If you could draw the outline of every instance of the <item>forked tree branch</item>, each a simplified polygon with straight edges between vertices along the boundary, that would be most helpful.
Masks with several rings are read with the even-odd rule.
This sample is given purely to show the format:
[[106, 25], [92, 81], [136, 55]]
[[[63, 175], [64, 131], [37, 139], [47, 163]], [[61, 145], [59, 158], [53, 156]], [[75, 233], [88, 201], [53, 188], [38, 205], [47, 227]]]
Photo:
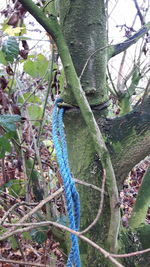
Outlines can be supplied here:
[[80, 234], [80, 232], [75, 231], [65, 226], [55, 222], [49, 221], [45, 221], [47, 222], [33, 223], [26, 223], [20, 224], [22, 223], [14, 224], [6, 224], [3, 226], [9, 227], [13, 226], [18, 227], [23, 227], [25, 228], [18, 229], [7, 234], [9, 232], [6, 232], [5, 237], [4, 239], [4, 235], [0, 237], [0, 241], [1, 241], [15, 234], [20, 234], [27, 231], [27, 232], [35, 228], [41, 227], [42, 226], [46, 226], [50, 225], [63, 230], [66, 231], [67, 231], [75, 235], [81, 239], [86, 242], [90, 245], [95, 248], [102, 254], [112, 262], [115, 266], [120, 267], [126, 267], [120, 263], [110, 255], [111, 254], [104, 249], [88, 238]]
[[137, 13], [140, 19], [142, 25], [146, 24], [145, 23], [144, 18], [142, 14], [139, 6], [137, 0], [134, 0], [134, 3], [137, 10]]
[[124, 51], [134, 44], [150, 30], [150, 22], [148, 22], [148, 23], [143, 26], [145, 27], [143, 27], [137, 32], [132, 36], [126, 40], [124, 42], [113, 45], [108, 48], [108, 60], [113, 57]]

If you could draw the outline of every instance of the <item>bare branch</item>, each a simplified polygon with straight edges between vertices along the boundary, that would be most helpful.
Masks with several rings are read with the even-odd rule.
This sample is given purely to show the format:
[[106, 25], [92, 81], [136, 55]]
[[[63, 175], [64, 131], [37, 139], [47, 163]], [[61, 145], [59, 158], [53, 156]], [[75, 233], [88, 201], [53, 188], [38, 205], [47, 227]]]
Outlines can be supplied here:
[[[63, 230], [66, 231], [67, 231], [75, 235], [89, 244], [93, 247], [95, 248], [102, 254], [118, 267], [124, 267], [124, 266], [111, 256], [109, 252], [108, 252], [104, 249], [88, 238], [80, 234], [80, 232], [77, 232], [63, 225], [59, 224], [55, 222], [49, 221], [45, 222], [35, 223], [30, 223], [20, 224], [22, 223], [14, 224], [6, 224], [3, 226], [10, 227], [12, 226], [19, 227], [17, 226], [24, 227], [24, 228], [13, 231], [8, 234], [6, 232], [5, 238], [4, 235], [0, 237], [0, 241], [1, 241], [11, 236], [15, 234], [17, 234], [32, 230], [32, 229], [43, 226], [47, 226], [50, 225]], [[7, 234], [7, 237], [6, 236]]]
[[131, 37], [126, 40], [123, 42], [115, 45], [111, 45], [108, 50], [108, 60], [113, 57], [124, 51], [132, 45], [134, 44], [150, 30], [150, 22], [148, 22], [148, 23], [143, 26], [145, 27], [143, 27]]
[[101, 194], [100, 203], [98, 211], [96, 217], [90, 225], [84, 230], [79, 233], [81, 234], [85, 234], [87, 232], [96, 224], [100, 217], [102, 212], [104, 200], [104, 191], [106, 179], [106, 171], [104, 168], [103, 173], [102, 185]]
[[0, 225], [2, 225], [5, 220], [10, 214], [14, 209], [20, 206], [24, 206], [22, 205], [27, 206], [34, 206], [38, 204], [36, 203], [31, 203], [25, 202], [21, 202], [19, 203], [15, 203], [5, 214], [0, 221]]
[[[84, 185], [88, 187], [96, 190], [100, 192], [103, 192], [102, 189], [101, 189], [98, 187], [92, 184], [90, 184], [86, 182], [82, 181], [78, 179], [75, 179], [74, 177], [74, 181], [78, 184]], [[104, 192], [105, 195], [108, 195], [107, 192]]]
[[145, 253], [146, 253], [150, 252], [150, 248], [143, 250], [129, 253], [127, 254], [109, 254], [113, 257], [116, 258], [123, 258], [136, 256], [141, 255]]
[[4, 259], [0, 259], [0, 262], [4, 263], [8, 263], [17, 264], [20, 266], [20, 265], [29, 266], [44, 267], [49, 267], [49, 265], [42, 264], [40, 263], [41, 264], [33, 262], [19, 261], [6, 259], [2, 258]]
[[[84, 236], [79, 232], [77, 232], [63, 225], [59, 224], [55, 222], [47, 221], [48, 222], [33, 223], [29, 223], [19, 224], [21, 223], [15, 224], [6, 224], [3, 226], [9, 227], [13, 226], [18, 227], [26, 227], [22, 229], [18, 229], [8, 234], [8, 236], [4, 238], [4, 236], [2, 236], [0, 237], [0, 241], [1, 241], [15, 234], [17, 234], [32, 230], [32, 229], [43, 226], [51, 225], [55, 227], [71, 233], [77, 236], [95, 248], [118, 267], [124, 267], [123, 265], [116, 261], [115, 260], [114, 258], [123, 258], [137, 256], [146, 253], [150, 252], [150, 248], [143, 250], [129, 253], [125, 254], [113, 254], [108, 252], [101, 247], [99, 246], [91, 240]], [[0, 262], [7, 262], [2, 260], [4, 259], [0, 259]], [[37, 266], [39, 266], [39, 265], [34, 265], [32, 262], [32, 265]], [[28, 265], [30, 265], [30, 262], [28, 262]], [[39, 267], [43, 267], [43, 265], [40, 265], [41, 266]], [[22, 264], [21, 262], [20, 264]]]
[[140, 19], [141, 23], [141, 25], [144, 25], [145, 23], [144, 18], [142, 14], [139, 6], [137, 0], [133, 0], [136, 8], [137, 9], [137, 13]]
[[[57, 191], [50, 195], [39, 203], [35, 208], [34, 208], [19, 221], [19, 223], [22, 223], [28, 219], [36, 212], [43, 207], [43, 206], [54, 198], [61, 194], [64, 190], [62, 186], [61, 188], [57, 190]], [[13, 232], [15, 228], [14, 226], [13, 228], [9, 230], [6, 234], [6, 235], [11, 234], [12, 230]], [[4, 233], [4, 237], [5, 239], [5, 235]]]
[[80, 75], [79, 77], [80, 81], [84, 73], [91, 58], [97, 54], [99, 52], [105, 50], [103, 49], [107, 49], [111, 46], [109, 45], [102, 47], [97, 49], [92, 53], [91, 54], [86, 61], [84, 65]]
[[119, 69], [118, 73], [117, 88], [118, 91], [122, 91], [122, 88], [124, 84], [124, 82], [122, 86], [122, 83], [123, 71], [125, 62], [126, 54], [127, 54], [126, 51], [127, 50], [125, 50], [122, 57]]

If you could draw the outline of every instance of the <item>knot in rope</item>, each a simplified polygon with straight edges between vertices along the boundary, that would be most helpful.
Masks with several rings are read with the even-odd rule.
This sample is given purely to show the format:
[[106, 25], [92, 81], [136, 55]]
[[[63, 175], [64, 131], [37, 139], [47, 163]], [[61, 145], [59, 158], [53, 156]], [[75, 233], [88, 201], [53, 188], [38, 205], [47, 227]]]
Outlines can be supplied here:
[[[63, 182], [65, 194], [66, 202], [67, 213], [68, 213], [69, 226], [72, 230], [79, 231], [80, 221], [80, 206], [79, 195], [76, 189], [75, 183], [72, 177], [72, 176], [69, 165], [67, 147], [63, 125], [63, 118], [64, 108], [59, 108], [58, 109], [57, 104], [62, 101], [61, 99], [57, 99], [55, 102], [53, 110], [52, 119], [52, 133], [55, 150], [60, 172]], [[79, 250], [78, 237], [73, 234], [70, 235], [71, 241], [71, 248], [66, 266], [69, 267], [76, 266], [74, 267], [79, 267], [81, 266], [80, 261], [80, 254]]]

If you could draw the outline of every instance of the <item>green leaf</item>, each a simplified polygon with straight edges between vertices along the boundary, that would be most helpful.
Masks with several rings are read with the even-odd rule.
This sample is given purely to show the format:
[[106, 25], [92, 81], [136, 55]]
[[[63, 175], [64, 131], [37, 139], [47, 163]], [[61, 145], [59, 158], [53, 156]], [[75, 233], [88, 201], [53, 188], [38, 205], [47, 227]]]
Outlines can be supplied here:
[[41, 78], [42, 77], [46, 79], [48, 78], [48, 74], [47, 76], [46, 74], [48, 67], [49, 62], [48, 61], [45, 56], [44, 56], [41, 54], [39, 54], [35, 60], [30, 60], [32, 59], [27, 60], [24, 64], [24, 71], [28, 74], [34, 78], [39, 78], [37, 77]]
[[23, 232], [22, 235], [24, 240], [28, 241], [31, 240], [31, 236], [30, 236], [29, 232]]
[[4, 136], [0, 136], [0, 159], [5, 157], [5, 153], [8, 152], [12, 151], [11, 150], [11, 146], [9, 140]]
[[0, 125], [6, 129], [8, 131], [16, 131], [16, 123], [21, 121], [21, 116], [17, 115], [0, 115]]
[[31, 234], [32, 239], [33, 241], [39, 243], [37, 244], [41, 244], [46, 241], [47, 237], [47, 227], [42, 227], [38, 229], [33, 229], [30, 234]]
[[32, 94], [28, 92], [29, 93], [24, 93], [23, 96], [19, 96], [17, 102], [23, 104], [27, 99], [28, 101], [26, 102], [31, 103], [41, 103], [41, 101], [39, 97], [35, 95], [32, 95]]
[[33, 124], [36, 125], [37, 125], [37, 124], [36, 120], [40, 120], [41, 119], [43, 110], [42, 107], [41, 107], [37, 105], [30, 105], [29, 107], [28, 105], [28, 110], [31, 121], [32, 120], [35, 120], [35, 122], [33, 121]]
[[21, 180], [17, 179], [12, 179], [7, 183], [6, 182], [5, 187], [7, 187], [9, 191], [10, 194], [16, 197], [17, 196], [21, 195], [22, 191], [23, 183], [22, 184], [23, 180], [19, 179]]
[[16, 39], [15, 37], [10, 36], [6, 39], [5, 40], [2, 45], [2, 50], [5, 56], [5, 58], [7, 61], [12, 63], [14, 60], [14, 59], [18, 57], [19, 53], [19, 44]]
[[8, 238], [9, 241], [12, 249], [16, 250], [18, 247], [18, 245], [15, 237], [13, 236], [12, 236]]
[[4, 65], [7, 65], [7, 62], [5, 58], [5, 55], [1, 49], [0, 51], [0, 63]]

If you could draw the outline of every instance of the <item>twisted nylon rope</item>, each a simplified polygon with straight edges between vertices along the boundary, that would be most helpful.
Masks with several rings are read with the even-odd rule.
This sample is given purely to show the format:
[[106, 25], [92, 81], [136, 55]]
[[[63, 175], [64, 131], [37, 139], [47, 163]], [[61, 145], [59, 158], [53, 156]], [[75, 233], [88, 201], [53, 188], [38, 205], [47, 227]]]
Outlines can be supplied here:
[[[52, 119], [52, 130], [53, 140], [57, 158], [58, 163], [64, 186], [66, 200], [66, 204], [69, 222], [69, 226], [72, 230], [79, 231], [80, 221], [80, 204], [79, 197], [69, 166], [67, 148], [65, 137], [65, 135], [63, 125], [63, 118], [64, 108], [59, 108], [57, 107], [57, 103], [62, 101], [59, 98], [55, 103], [54, 105]], [[79, 267], [81, 266], [80, 261], [80, 256], [78, 240], [77, 236], [71, 234], [71, 242], [72, 244], [70, 252], [67, 263], [66, 267], [73, 267], [71, 266]]]

